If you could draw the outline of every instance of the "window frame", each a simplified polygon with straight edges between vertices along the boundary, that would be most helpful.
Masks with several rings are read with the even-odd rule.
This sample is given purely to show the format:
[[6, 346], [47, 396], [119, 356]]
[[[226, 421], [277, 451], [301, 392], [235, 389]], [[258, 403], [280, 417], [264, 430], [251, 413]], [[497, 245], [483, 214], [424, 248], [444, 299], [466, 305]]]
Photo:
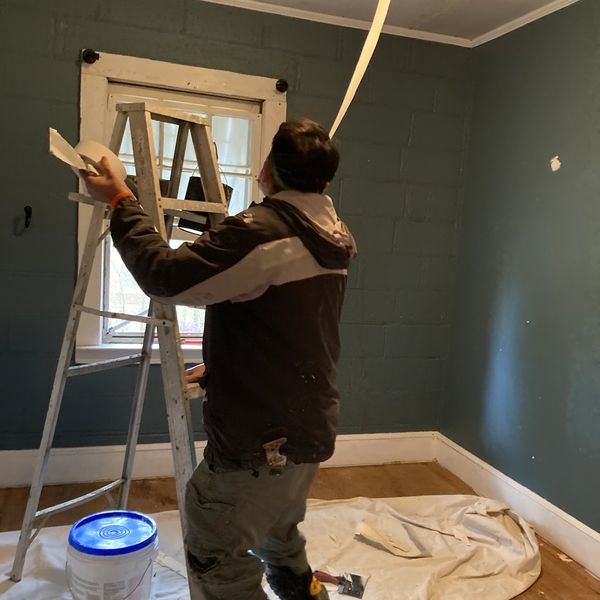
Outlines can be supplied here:
[[[195, 94], [184, 92], [109, 82], [108, 111], [109, 122], [116, 118], [116, 105], [125, 102], [153, 102], [164, 103], [167, 108], [193, 113], [200, 113], [207, 118], [213, 127], [213, 135], [215, 135], [213, 117], [241, 117], [249, 124], [246, 166], [242, 167], [234, 165], [220, 165], [220, 171], [225, 183], [231, 183], [230, 177], [242, 177], [247, 183], [245, 203], [252, 202], [258, 195], [256, 176], [260, 169], [261, 111], [260, 102], [220, 97], [215, 95]], [[109, 318], [102, 317], [102, 344], [140, 344], [144, 333], [111, 333], [107, 328]], [[108, 235], [103, 244], [104, 258], [102, 280], [103, 310], [109, 310], [108, 304], [110, 281], [107, 271], [113, 249]], [[197, 236], [174, 227], [172, 234], [172, 241], [194, 241]], [[201, 344], [202, 332], [198, 331], [195, 335], [182, 335], [182, 344]], [[158, 170], [162, 175], [162, 143], [165, 139], [159, 134], [156, 156], [159, 161]], [[196, 164], [194, 158], [186, 169], [184, 160], [183, 173], [191, 171], [192, 163]], [[162, 122], [155, 122], [160, 131], [167, 125]], [[192, 139], [188, 139], [188, 150], [193, 153]], [[132, 153], [126, 163], [134, 167]], [[180, 186], [178, 197], [184, 197]], [[118, 307], [117, 312], [129, 312]], [[239, 169], [244, 172], [236, 173], [234, 169]], [[165, 169], [171, 169], [168, 164]]]
[[[276, 79], [236, 73], [100, 52], [100, 58], [93, 64], [81, 63], [80, 105], [80, 139], [93, 139], [106, 142], [110, 139], [113, 123], [108, 123], [107, 108], [109, 96], [109, 83], [128, 84], [203, 95], [211, 95], [260, 103], [260, 165], [269, 153], [271, 141], [279, 126], [286, 118], [286, 94], [276, 91]], [[102, 344], [102, 318], [82, 313], [76, 341], [76, 361], [83, 363], [124, 355], [140, 348], [141, 344], [126, 344], [120, 343]], [[97, 252], [84, 305], [99, 309], [102, 301], [102, 252]], [[92, 207], [79, 203], [78, 208], [78, 265], [80, 265], [92, 211]], [[182, 346], [186, 362], [202, 360], [201, 344]], [[257, 184], [253, 183], [253, 201], [260, 201]], [[158, 362], [158, 352], [153, 351], [153, 362]]]

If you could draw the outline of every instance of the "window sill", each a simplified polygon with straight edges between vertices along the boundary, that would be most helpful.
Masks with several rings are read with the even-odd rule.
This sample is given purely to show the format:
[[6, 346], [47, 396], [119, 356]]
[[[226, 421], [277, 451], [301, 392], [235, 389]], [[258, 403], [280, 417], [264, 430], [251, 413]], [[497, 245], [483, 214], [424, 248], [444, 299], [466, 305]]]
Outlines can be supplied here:
[[[141, 343], [139, 344], [103, 344], [92, 346], [80, 346], [76, 348], [76, 362], [79, 364], [86, 364], [104, 360], [112, 359], [137, 353], [141, 351]], [[203, 361], [201, 344], [184, 344], [182, 348], [185, 364], [198, 363]], [[158, 345], [154, 344], [152, 350], [151, 364], [160, 364], [160, 357]]]

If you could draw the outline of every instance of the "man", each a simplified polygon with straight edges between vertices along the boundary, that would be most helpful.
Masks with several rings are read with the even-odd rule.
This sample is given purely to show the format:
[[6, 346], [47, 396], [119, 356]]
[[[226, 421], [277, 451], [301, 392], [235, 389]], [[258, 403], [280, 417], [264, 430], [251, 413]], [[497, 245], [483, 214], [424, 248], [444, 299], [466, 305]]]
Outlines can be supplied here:
[[305, 552], [305, 542], [297, 526], [305, 517], [307, 493], [321, 463], [333, 454], [339, 401], [335, 380], [339, 349], [339, 321], [349, 263], [357, 251], [352, 236], [336, 214], [331, 199], [323, 193], [338, 169], [339, 155], [323, 128], [311, 120], [283, 122], [274, 138], [271, 151], [258, 179], [265, 200], [204, 233], [194, 242], [172, 250], [160, 237], [140, 204], [103, 161], [104, 176], [84, 178], [92, 197], [112, 204], [111, 233], [115, 246], [139, 285], [150, 296], [165, 304], [207, 305], [204, 336], [205, 382], [204, 424], [208, 440], [204, 458], [188, 484], [186, 503], [188, 563], [192, 574], [192, 598], [210, 600], [265, 600], [261, 585], [263, 567], [272, 590], [283, 600], [325, 599], [329, 596], [312, 574]]

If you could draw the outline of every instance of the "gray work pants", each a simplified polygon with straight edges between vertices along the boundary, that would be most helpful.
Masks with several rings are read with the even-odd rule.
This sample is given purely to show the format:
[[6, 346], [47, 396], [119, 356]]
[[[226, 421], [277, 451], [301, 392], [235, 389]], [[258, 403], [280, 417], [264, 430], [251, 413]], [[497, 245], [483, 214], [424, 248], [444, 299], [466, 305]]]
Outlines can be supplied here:
[[212, 472], [204, 461], [197, 468], [188, 484], [186, 498], [187, 546], [190, 575], [191, 600], [264, 600], [268, 598], [260, 586], [264, 570], [259, 558], [272, 565], [289, 567], [297, 574], [306, 572], [309, 567], [305, 551], [305, 540], [296, 525], [304, 520], [307, 494], [318, 469], [318, 464], [288, 464], [279, 475], [272, 474], [269, 466], [259, 469], [257, 478], [251, 471]]

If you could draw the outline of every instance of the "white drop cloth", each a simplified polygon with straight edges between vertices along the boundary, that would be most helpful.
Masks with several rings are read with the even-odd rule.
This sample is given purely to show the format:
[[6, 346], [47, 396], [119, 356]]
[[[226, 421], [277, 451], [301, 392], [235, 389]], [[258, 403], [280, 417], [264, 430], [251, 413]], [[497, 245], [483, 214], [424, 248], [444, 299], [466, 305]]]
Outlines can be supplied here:
[[[301, 527], [308, 540], [308, 553], [313, 568], [334, 574], [357, 573], [365, 580], [364, 600], [508, 600], [527, 589], [539, 577], [541, 566], [538, 545], [532, 528], [502, 503], [473, 496], [425, 496], [421, 497], [377, 499], [360, 498], [337, 501], [310, 501], [306, 521]], [[71, 600], [64, 572], [68, 527], [55, 527], [43, 530], [29, 551], [23, 580], [15, 585], [7, 580], [18, 538], [18, 532], [0, 533], [0, 595], [3, 600]], [[182, 563], [183, 557], [178, 512], [170, 511], [153, 515], [158, 524], [161, 552]], [[188, 600], [186, 581], [170, 567], [156, 564], [152, 600]], [[332, 600], [347, 599], [328, 586]]]

